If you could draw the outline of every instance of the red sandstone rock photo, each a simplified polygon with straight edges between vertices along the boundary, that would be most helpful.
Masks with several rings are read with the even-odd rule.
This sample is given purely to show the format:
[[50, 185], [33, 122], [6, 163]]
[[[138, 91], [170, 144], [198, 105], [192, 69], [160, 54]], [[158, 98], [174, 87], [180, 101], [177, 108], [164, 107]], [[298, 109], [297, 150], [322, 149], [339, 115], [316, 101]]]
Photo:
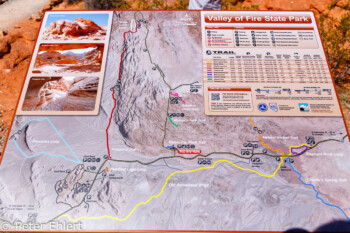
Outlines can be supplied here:
[[109, 15], [107, 14], [61, 14], [56, 13], [52, 14], [49, 14], [46, 23], [45, 30], [42, 36], [42, 40], [105, 40], [107, 32], [108, 19]]
[[29, 83], [25, 98], [22, 107], [22, 111], [93, 111], [95, 107], [99, 78], [97, 77], [32, 77]]
[[90, 43], [86, 44], [41, 44], [38, 51], [33, 70], [33, 73], [81, 73], [79, 72], [87, 73], [100, 72], [102, 63], [104, 44], [95, 44]]

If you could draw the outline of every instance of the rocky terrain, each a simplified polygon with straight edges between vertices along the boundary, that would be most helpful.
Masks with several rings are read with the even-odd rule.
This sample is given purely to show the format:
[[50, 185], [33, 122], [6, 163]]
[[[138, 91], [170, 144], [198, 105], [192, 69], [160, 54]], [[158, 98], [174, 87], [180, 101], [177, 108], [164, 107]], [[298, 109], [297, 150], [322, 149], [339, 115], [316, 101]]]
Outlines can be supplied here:
[[57, 99], [56, 93], [63, 93], [67, 92], [72, 83], [63, 79], [60, 77], [32, 77], [28, 87], [24, 102], [21, 110], [27, 111], [36, 110], [41, 110], [45, 107], [51, 102], [56, 102], [52, 100]]
[[22, 108], [25, 111], [89, 111], [94, 110], [99, 78], [97, 77], [72, 77], [67, 78], [57, 77], [33, 77], [30, 82]]
[[68, 91], [65, 103], [62, 109], [64, 111], [91, 111], [95, 109], [96, 97], [98, 89], [99, 78], [97, 77], [84, 77], [78, 78], [80, 77], [76, 78], [75, 77], [73, 84]]
[[74, 21], [66, 20], [57, 20], [56, 22], [52, 22], [48, 28], [46, 29], [42, 38], [44, 40], [72, 40], [76, 39], [83, 40], [89, 39], [98, 40], [104, 40], [106, 35], [106, 30], [105, 26], [100, 27], [99, 25], [95, 24], [92, 20], [88, 20], [80, 18], [78, 18]]
[[104, 44], [42, 44], [39, 48], [38, 54], [34, 66], [33, 73], [48, 73], [79, 72], [88, 73], [95, 72], [99, 72], [101, 69], [102, 60], [103, 56]]

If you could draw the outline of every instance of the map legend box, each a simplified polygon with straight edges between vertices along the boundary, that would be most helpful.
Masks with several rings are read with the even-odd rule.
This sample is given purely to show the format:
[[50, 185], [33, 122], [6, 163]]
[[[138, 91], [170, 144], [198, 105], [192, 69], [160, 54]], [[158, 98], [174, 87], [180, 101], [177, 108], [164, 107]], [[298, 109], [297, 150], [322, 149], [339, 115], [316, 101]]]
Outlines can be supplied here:
[[[342, 116], [339, 104], [325, 54], [322, 46], [314, 16], [309, 12], [284, 12], [280, 13], [268, 12], [241, 13], [233, 12], [202, 12], [202, 47], [203, 69], [205, 112], [208, 115], [259, 116]], [[248, 105], [232, 105], [233, 101], [219, 102], [212, 102], [210, 88], [220, 88], [236, 86], [246, 86], [252, 89]], [[301, 103], [309, 106], [308, 111], [304, 111], [299, 107]], [[239, 104], [238, 95], [236, 95], [235, 104]], [[331, 90], [326, 92], [322, 91], [324, 89]], [[268, 109], [269, 105], [274, 107]], [[208, 72], [209, 68], [212, 72]]]

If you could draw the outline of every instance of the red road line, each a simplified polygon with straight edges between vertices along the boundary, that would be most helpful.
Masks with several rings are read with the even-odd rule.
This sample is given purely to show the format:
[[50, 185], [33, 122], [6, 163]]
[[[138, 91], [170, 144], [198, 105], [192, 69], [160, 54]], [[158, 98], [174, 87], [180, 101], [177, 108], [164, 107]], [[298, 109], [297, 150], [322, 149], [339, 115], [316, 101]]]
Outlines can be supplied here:
[[[110, 159], [111, 158], [109, 144], [109, 135], [108, 131], [111, 124], [112, 119], [114, 111], [116, 107], [116, 98], [114, 97], [115, 93], [115, 89], [113, 89], [112, 96], [112, 97], [114, 101], [114, 106], [110, 115], [109, 122], [109, 123], [106, 129], [107, 148], [108, 152], [108, 159]], [[121, 76], [121, 68], [123, 60], [123, 56], [126, 51], [126, 47], [124, 47], [124, 49], [122, 53], [121, 52], [121, 57], [120, 61], [119, 68], [118, 80], [120, 80]], [[123, 37], [123, 47], [126, 41], [126, 37], [125, 37], [127, 33], [136, 33], [137, 31], [137, 25], [135, 21], [136, 26], [135, 27], [135, 31], [131, 31], [124, 32]]]

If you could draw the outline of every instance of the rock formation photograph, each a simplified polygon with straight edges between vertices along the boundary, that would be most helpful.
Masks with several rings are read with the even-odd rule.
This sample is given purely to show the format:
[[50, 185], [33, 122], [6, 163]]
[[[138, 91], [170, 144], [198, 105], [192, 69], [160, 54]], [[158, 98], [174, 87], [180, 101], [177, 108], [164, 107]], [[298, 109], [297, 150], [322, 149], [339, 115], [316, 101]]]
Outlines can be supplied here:
[[45, 30], [42, 36], [42, 40], [105, 40], [107, 31], [108, 22], [109, 14], [50, 14], [47, 19], [45, 26]]
[[38, 51], [34, 66], [33, 73], [82, 73], [89, 73], [98, 72], [101, 70], [102, 60], [103, 56], [104, 44], [98, 44], [88, 43], [86, 44], [41, 44]]
[[99, 79], [98, 77], [32, 77], [29, 83], [28, 87], [22, 107], [22, 111], [94, 111], [96, 99], [98, 89]]

